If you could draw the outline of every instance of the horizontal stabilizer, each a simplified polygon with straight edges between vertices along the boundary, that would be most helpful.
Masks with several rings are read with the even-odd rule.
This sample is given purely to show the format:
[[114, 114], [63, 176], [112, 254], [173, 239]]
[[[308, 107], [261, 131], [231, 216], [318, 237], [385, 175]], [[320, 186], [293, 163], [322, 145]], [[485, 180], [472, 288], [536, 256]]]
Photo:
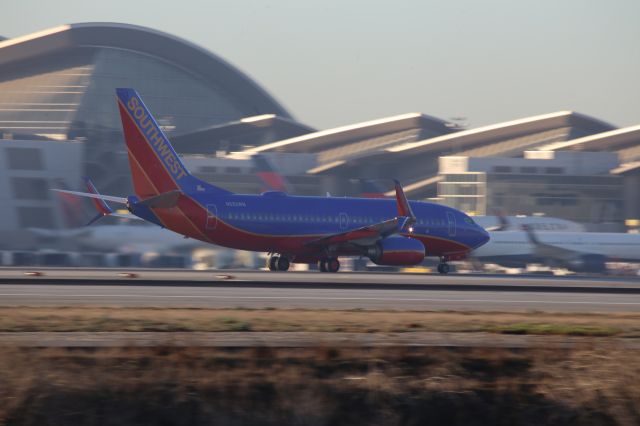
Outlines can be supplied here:
[[109, 201], [121, 204], [127, 204], [127, 199], [123, 197], [110, 196], [98, 194], [88, 193], [73, 191], [57, 189], [52, 189], [52, 190], [60, 193], [64, 193], [78, 196], [98, 199], [102, 200]]

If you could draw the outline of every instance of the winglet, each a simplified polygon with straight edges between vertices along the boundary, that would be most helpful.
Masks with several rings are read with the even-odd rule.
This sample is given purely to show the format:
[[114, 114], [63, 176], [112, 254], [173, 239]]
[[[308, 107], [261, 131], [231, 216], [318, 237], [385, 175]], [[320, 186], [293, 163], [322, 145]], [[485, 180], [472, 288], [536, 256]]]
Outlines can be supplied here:
[[[105, 217], [113, 213], [113, 210], [109, 206], [103, 199], [95, 198], [90, 198], [95, 207], [98, 212], [96, 216], [91, 219], [85, 226], [88, 226]], [[88, 177], [84, 176], [83, 179], [86, 185], [89, 192], [96, 195], [100, 195], [92, 182]]]
[[539, 241], [533, 229], [530, 225], [524, 223], [521, 227], [526, 233], [529, 240], [533, 245], [539, 245]]
[[399, 216], [410, 218], [405, 225], [410, 225], [416, 222], [416, 218], [406, 197], [403, 189], [401, 185], [398, 180], [394, 179], [395, 186], [397, 207]]
[[505, 215], [501, 210], [497, 210], [496, 213], [497, 219], [499, 224], [496, 226], [486, 228], [486, 231], [493, 232], [504, 231], [508, 230], [510, 226], [510, 222], [509, 221]]

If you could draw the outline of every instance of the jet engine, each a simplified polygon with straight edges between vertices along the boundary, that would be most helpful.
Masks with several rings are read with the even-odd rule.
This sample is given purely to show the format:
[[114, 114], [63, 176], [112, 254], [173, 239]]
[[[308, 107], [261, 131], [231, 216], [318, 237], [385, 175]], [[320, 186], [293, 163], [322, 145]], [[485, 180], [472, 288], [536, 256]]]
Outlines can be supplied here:
[[578, 272], [603, 273], [607, 271], [606, 262], [605, 256], [597, 254], [583, 254], [578, 258], [568, 262], [568, 268], [573, 271]]
[[425, 246], [418, 240], [406, 237], [397, 236], [384, 239], [378, 242], [374, 245], [367, 248], [366, 255], [375, 263], [379, 265], [401, 266], [406, 265], [415, 265], [421, 263], [425, 256]]

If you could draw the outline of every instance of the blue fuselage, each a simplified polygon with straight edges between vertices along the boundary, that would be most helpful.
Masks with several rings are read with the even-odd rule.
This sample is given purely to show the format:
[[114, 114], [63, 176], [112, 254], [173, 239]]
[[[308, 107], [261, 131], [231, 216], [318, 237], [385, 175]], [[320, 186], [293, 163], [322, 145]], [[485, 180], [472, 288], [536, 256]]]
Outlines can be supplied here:
[[[310, 241], [324, 236], [341, 233], [376, 224], [399, 216], [395, 199], [381, 199], [291, 196], [278, 192], [268, 192], [261, 195], [251, 195], [192, 193], [183, 196], [191, 201], [180, 206], [182, 217], [175, 215], [175, 221], [186, 220], [205, 232], [185, 235], [232, 248], [258, 251], [303, 253], [312, 256], [305, 244]], [[437, 204], [413, 201], [410, 205], [416, 217], [416, 223], [402, 234], [423, 242], [427, 256], [452, 257], [461, 256], [485, 243], [489, 238], [487, 232], [461, 211]], [[165, 213], [162, 220], [150, 208], [136, 207], [135, 200], [131, 199], [132, 212], [145, 219], [179, 232], [186, 228], [173, 226]]]

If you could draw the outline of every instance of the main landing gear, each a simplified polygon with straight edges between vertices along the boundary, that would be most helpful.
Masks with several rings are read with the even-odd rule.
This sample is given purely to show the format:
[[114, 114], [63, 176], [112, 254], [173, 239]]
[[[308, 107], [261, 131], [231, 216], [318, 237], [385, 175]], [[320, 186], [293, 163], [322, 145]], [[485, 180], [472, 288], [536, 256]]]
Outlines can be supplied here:
[[450, 266], [443, 260], [441, 260], [437, 267], [437, 271], [441, 274], [445, 274], [449, 273], [450, 269]]
[[327, 259], [322, 259], [318, 261], [318, 267], [321, 272], [334, 272], [332, 273], [338, 272], [338, 271], [340, 267], [340, 263], [338, 259], [336, 258], [325, 258]]
[[[288, 256], [277, 253], [270, 253], [267, 258], [267, 266], [270, 271], [287, 271], [291, 265]], [[340, 261], [335, 257], [328, 257], [318, 261], [318, 269], [322, 272], [338, 272], [340, 268]]]
[[340, 261], [335, 257], [330, 257], [325, 259], [320, 259], [318, 262], [318, 269], [322, 272], [338, 272], [340, 269]]
[[285, 256], [277, 253], [273, 253], [268, 255], [267, 262], [267, 266], [270, 271], [286, 271], [290, 268], [290, 263], [289, 259]]

